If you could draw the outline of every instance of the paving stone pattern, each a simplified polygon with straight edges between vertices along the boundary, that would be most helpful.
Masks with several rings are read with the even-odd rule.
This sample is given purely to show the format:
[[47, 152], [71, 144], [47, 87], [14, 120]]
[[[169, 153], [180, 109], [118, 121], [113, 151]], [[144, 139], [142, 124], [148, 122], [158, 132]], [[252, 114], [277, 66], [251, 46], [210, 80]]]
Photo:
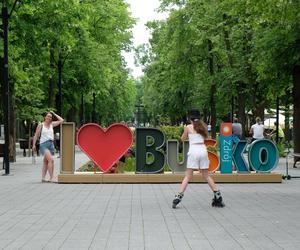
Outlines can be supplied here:
[[[147, 249], [160, 250], [176, 249], [180, 250], [193, 249], [300, 249], [300, 179], [287, 180], [280, 184], [218, 184], [226, 204], [226, 208], [211, 208], [212, 193], [206, 184], [190, 184], [186, 192], [183, 201], [176, 210], [171, 208], [171, 202], [180, 184], [67, 184], [41, 183], [40, 176], [42, 160], [40, 156], [34, 165], [32, 158], [18, 155], [17, 162], [11, 165], [11, 176], [0, 176], [0, 249], [114, 249], [118, 250], [127, 249], [134, 250]], [[80, 152], [76, 152], [76, 162], [77, 166], [87, 161], [87, 157]], [[285, 169], [285, 159], [280, 159], [280, 166], [275, 170], [284, 173]], [[300, 175], [300, 169], [290, 169], [292, 176]], [[58, 171], [59, 160], [56, 155], [55, 160], [57, 175]], [[293, 161], [289, 159], [291, 168]]]

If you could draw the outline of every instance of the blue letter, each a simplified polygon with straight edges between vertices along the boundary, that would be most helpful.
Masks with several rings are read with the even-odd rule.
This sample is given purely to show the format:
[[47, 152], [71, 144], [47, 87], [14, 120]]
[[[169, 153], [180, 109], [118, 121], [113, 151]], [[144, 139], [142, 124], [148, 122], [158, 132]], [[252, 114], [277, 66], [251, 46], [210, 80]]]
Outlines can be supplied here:
[[238, 172], [249, 172], [249, 168], [243, 156], [244, 151], [247, 143], [247, 141], [243, 141], [241, 140], [236, 143], [235, 146], [233, 153], [233, 161], [235, 165]]
[[251, 144], [248, 157], [249, 157], [249, 163], [253, 169], [257, 171], [258, 172], [270, 172], [276, 167], [278, 162], [279, 156], [278, 150], [275, 144], [271, 141], [266, 139], [261, 139], [263, 140], [256, 140]]

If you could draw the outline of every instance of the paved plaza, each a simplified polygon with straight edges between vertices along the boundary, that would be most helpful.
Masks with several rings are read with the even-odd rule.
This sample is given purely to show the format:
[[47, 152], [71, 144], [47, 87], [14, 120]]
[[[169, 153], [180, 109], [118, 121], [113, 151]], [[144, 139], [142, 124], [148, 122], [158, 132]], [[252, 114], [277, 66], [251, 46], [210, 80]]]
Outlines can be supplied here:
[[[284, 181], [280, 184], [219, 184], [226, 204], [226, 208], [214, 208], [210, 206], [212, 194], [206, 184], [191, 184], [188, 188], [182, 204], [176, 209], [171, 209], [171, 202], [180, 184], [69, 184], [41, 183], [40, 176], [42, 158], [38, 157], [34, 163], [32, 157], [24, 157], [19, 153], [16, 163], [11, 164], [11, 176], [0, 176], [0, 249], [137, 249], [161, 250], [174, 249], [182, 250], [192, 249], [300, 249], [300, 179], [294, 178]], [[77, 150], [76, 155], [77, 167], [87, 161], [87, 157]], [[300, 176], [300, 169], [292, 169], [292, 159], [289, 157], [290, 171], [291, 176]], [[276, 171], [284, 173], [286, 159], [282, 158]], [[59, 159], [55, 155], [56, 175], [59, 170]]]

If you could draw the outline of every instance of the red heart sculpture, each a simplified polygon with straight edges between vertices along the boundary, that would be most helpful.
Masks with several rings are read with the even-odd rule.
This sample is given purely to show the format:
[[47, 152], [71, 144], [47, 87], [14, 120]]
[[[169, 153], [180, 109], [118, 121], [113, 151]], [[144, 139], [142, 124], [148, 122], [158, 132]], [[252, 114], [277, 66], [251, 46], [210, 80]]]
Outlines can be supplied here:
[[79, 129], [77, 135], [77, 143], [82, 151], [104, 172], [107, 172], [127, 151], [131, 147], [133, 138], [131, 130], [126, 126], [122, 124], [114, 124], [106, 129], [104, 129], [97, 124], [91, 123], [86, 124]]

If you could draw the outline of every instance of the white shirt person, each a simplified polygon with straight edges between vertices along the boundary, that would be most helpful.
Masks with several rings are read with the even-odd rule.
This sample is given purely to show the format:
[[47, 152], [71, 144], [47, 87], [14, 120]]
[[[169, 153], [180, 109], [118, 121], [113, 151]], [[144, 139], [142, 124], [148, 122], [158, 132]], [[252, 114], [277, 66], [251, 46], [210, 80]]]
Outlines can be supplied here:
[[261, 120], [260, 117], [256, 117], [256, 124], [252, 125], [250, 130], [250, 134], [252, 134], [252, 141], [260, 139], [263, 139], [264, 137], [264, 126], [265, 125], [261, 124]]

